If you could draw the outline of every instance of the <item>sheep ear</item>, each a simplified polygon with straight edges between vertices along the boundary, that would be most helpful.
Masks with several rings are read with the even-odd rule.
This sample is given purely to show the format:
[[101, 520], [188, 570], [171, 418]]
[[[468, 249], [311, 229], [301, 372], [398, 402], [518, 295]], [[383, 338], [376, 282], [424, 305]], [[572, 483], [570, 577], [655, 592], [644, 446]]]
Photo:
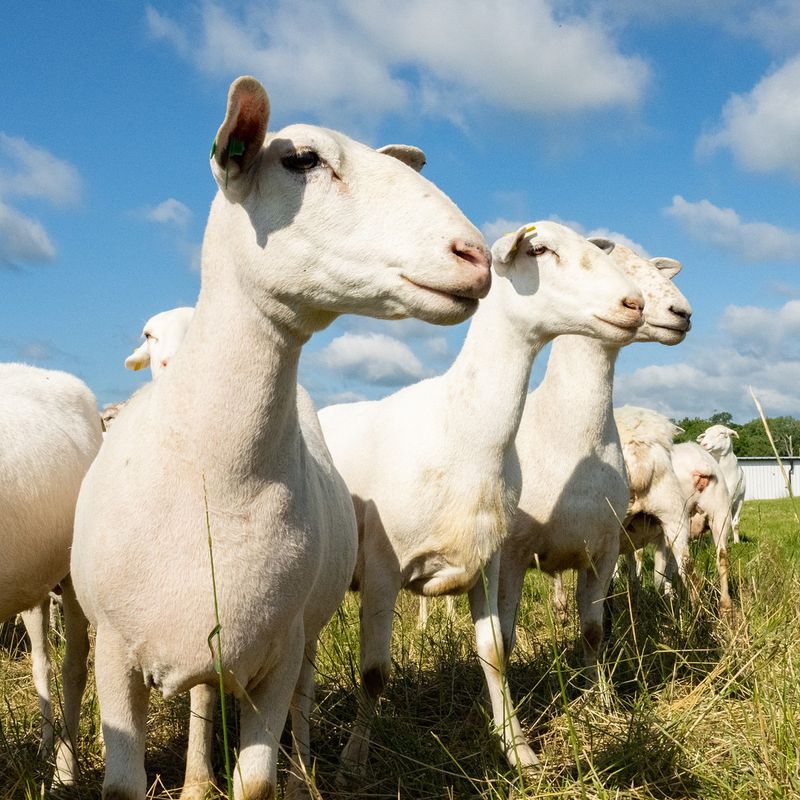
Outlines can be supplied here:
[[601, 237], [589, 237], [588, 241], [592, 243], [609, 255], [614, 250], [616, 243], [612, 240]]
[[663, 257], [658, 257], [650, 259], [650, 261], [655, 267], [664, 272], [667, 277], [671, 279], [681, 271], [682, 267], [682, 263], [674, 259]]
[[211, 162], [212, 172], [220, 188], [234, 199], [246, 193], [241, 180], [258, 155], [265, 139], [270, 110], [269, 98], [263, 87], [255, 78], [244, 76], [236, 79], [229, 88], [226, 116], [215, 138], [211, 152]]
[[738, 439], [740, 438], [738, 432], [732, 429], [729, 429], [731, 435], [736, 437]]
[[126, 359], [124, 363], [125, 367], [130, 370], [137, 371], [147, 367], [150, 365], [150, 355], [147, 349], [147, 343], [143, 343], [130, 354]]
[[395, 144], [391, 144], [378, 148], [377, 152], [391, 156], [399, 160], [418, 172], [420, 172], [426, 163], [426, 157], [424, 153], [421, 149], [409, 145]]
[[495, 270], [500, 275], [507, 273], [507, 268], [514, 259], [519, 245], [527, 233], [535, 230], [535, 225], [527, 225], [519, 228], [516, 232], [506, 234], [499, 239], [493, 244], [491, 249], [492, 255], [492, 264]]

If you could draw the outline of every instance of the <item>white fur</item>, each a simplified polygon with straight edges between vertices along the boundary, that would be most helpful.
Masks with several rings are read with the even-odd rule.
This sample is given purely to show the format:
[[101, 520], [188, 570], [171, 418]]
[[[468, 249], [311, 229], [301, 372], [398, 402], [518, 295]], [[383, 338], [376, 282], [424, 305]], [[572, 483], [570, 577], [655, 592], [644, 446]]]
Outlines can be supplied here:
[[0, 539], [4, 555], [0, 560], [0, 622], [21, 611], [32, 642], [34, 680], [39, 694], [43, 721], [43, 739], [46, 751], [53, 747], [53, 720], [49, 686], [50, 668], [47, 640], [50, 589], [62, 582], [67, 643], [64, 665], [64, 729], [57, 755], [56, 783], [72, 784], [78, 769], [73, 745], [76, 741], [81, 692], [85, 683], [88, 643], [85, 618], [75, 601], [68, 575], [76, 501], [80, 484], [103, 439], [94, 396], [80, 380], [70, 374], [19, 364], [0, 364]]
[[145, 324], [141, 333], [145, 341], [125, 359], [125, 368], [136, 371], [149, 366], [154, 380], [165, 369], [184, 338], [194, 314], [194, 307], [178, 307], [154, 315]]
[[560, 333], [583, 333], [619, 343], [631, 340], [641, 320], [641, 294], [616, 268], [606, 253], [566, 227], [542, 221], [502, 238], [492, 247], [495, 273], [492, 289], [472, 321], [463, 348], [446, 374], [409, 386], [380, 401], [331, 406], [320, 411], [320, 419], [330, 450], [352, 493], [359, 527], [359, 555], [355, 581], [361, 592], [361, 658], [362, 690], [357, 721], [342, 757], [346, 768], [363, 769], [366, 764], [374, 706], [391, 669], [389, 647], [396, 596], [402, 587], [427, 596], [468, 592], [476, 633], [477, 649], [489, 688], [494, 720], [511, 764], [537, 763], [517, 720], [501, 670], [504, 658], [496, 607], [499, 546], [505, 538], [520, 493], [521, 475], [513, 444], [525, 398], [532, 361], [545, 342]]
[[[349, 492], [332, 465], [310, 398], [295, 386], [300, 349], [310, 336], [344, 312], [452, 323], [466, 319], [489, 287], [488, 255], [478, 232], [439, 190], [400, 161], [327, 129], [297, 124], [267, 136], [268, 98], [255, 78], [240, 78], [231, 86], [226, 117], [218, 132], [211, 167], [220, 189], [212, 205], [204, 239], [200, 296], [188, 334], [165, 373], [138, 392], [114, 425], [79, 494], [72, 565], [78, 596], [97, 630], [96, 677], [107, 756], [104, 792], [116, 798], [141, 800], [145, 795], [144, 747], [148, 693], [153, 686], [167, 695], [218, 680], [207, 639], [215, 624], [208, 534], [213, 544], [226, 688], [242, 698], [239, 755], [235, 771], [235, 798], [270, 798], [276, 790], [277, 743], [291, 703], [296, 762], [310, 766], [309, 725], [317, 635], [339, 604], [351, 580], [356, 556], [356, 527]], [[286, 796], [304, 793], [295, 778]], [[194, 786], [190, 795], [201, 796], [205, 788]]]
[[[594, 674], [597, 651], [602, 638], [603, 601], [618, 557], [620, 529], [627, 511], [629, 493], [622, 448], [612, 412], [612, 388], [614, 367], [621, 344], [576, 336], [563, 336], [554, 340], [545, 377], [539, 387], [528, 396], [516, 441], [523, 477], [522, 492], [509, 539], [503, 544], [499, 597], [500, 615], [507, 655], [513, 645], [515, 623], [526, 569], [535, 566], [557, 575], [556, 598], [559, 613], [565, 614], [566, 604], [558, 572], [565, 569], [578, 569], [577, 595], [585, 662]], [[615, 265], [643, 291], [645, 321], [634, 339], [673, 345], [683, 340], [690, 326], [691, 306], [670, 279], [680, 270], [680, 264], [670, 259], [645, 259], [618, 243], [610, 253]], [[604, 240], [596, 240], [599, 245], [609, 244]]]
[[[688, 549], [689, 531], [689, 520], [685, 497], [671, 465], [672, 439], [681, 429], [658, 412], [634, 406], [624, 406], [613, 411], [619, 432], [630, 486], [630, 499], [625, 529], [622, 533], [620, 543], [620, 554], [631, 554], [653, 540], [656, 544], [655, 567], [655, 584], [667, 593], [672, 593], [669, 559], [671, 553], [680, 577], [692, 590]], [[642, 523], [654, 517], [660, 524], [656, 525]]]
[[722, 425], [713, 425], [697, 437], [697, 442], [710, 453], [718, 462], [723, 473], [730, 497], [733, 538], [735, 542], [739, 542], [739, 524], [746, 488], [744, 471], [739, 465], [733, 450], [732, 437], [738, 438], [738, 433], [730, 428]]

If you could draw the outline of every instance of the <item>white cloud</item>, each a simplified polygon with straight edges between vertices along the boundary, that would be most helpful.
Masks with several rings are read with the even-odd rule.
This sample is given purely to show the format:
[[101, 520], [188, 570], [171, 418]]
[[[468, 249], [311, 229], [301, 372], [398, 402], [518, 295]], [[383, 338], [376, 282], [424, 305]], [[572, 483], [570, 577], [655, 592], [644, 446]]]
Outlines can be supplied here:
[[630, 403], [656, 409], [672, 417], [697, 416], [705, 417], [718, 410], [730, 411], [738, 421], [746, 421], [757, 415], [748, 389], [751, 385], [763, 404], [768, 415], [800, 414], [800, 396], [797, 391], [800, 378], [800, 301], [791, 300], [778, 309], [759, 307], [728, 306], [720, 320], [717, 332], [698, 346], [689, 338], [684, 346], [687, 357], [682, 363], [643, 367], [626, 374], [620, 371], [615, 380], [615, 404]]
[[364, 382], [388, 386], [398, 386], [423, 378], [429, 373], [408, 345], [398, 339], [379, 333], [358, 334], [347, 332], [333, 340], [315, 356], [318, 364], [334, 373]]
[[190, 209], [183, 203], [173, 198], [169, 198], [156, 206], [145, 210], [145, 218], [150, 221], [165, 224], [173, 224], [179, 227], [185, 227], [191, 219], [192, 213]]
[[74, 205], [79, 202], [82, 190], [82, 181], [76, 168], [67, 162], [54, 156], [46, 150], [31, 144], [22, 138], [10, 136], [0, 131], [0, 197], [30, 197], [44, 199], [56, 206], [62, 207]]
[[667, 215], [673, 217], [689, 233], [698, 240], [708, 242], [722, 250], [730, 252], [746, 261], [755, 262], [776, 260], [783, 261], [797, 261], [800, 250], [800, 231], [787, 230], [765, 222], [744, 222], [734, 209], [719, 208], [706, 199], [695, 202], [688, 201], [676, 194], [671, 205], [664, 210]]
[[26, 263], [48, 262], [55, 258], [56, 250], [45, 230], [37, 221], [18, 212], [0, 201], [0, 267], [14, 267]]
[[634, 106], [641, 100], [651, 72], [642, 58], [621, 54], [609, 30], [596, 16], [560, 13], [552, 0], [513, 0], [491, 5], [475, 0], [405, 0], [401, 2], [349, 0], [281, 0], [271, 4], [249, 4], [238, 15], [210, 1], [204, 5], [198, 22], [182, 23], [148, 7], [147, 20], [152, 36], [167, 41], [198, 68], [211, 75], [251, 73], [273, 82], [267, 86], [280, 112], [318, 112], [323, 118], [369, 120], [393, 112], [436, 114], [463, 124], [466, 111], [477, 104], [541, 115]]
[[698, 154], [709, 154], [721, 148], [729, 148], [738, 163], [746, 169], [757, 172], [774, 172], [785, 171], [800, 179], [800, 73], [800, 56], [796, 56], [778, 69], [765, 77], [748, 93], [733, 95], [724, 105], [720, 130], [701, 136], [697, 146]]

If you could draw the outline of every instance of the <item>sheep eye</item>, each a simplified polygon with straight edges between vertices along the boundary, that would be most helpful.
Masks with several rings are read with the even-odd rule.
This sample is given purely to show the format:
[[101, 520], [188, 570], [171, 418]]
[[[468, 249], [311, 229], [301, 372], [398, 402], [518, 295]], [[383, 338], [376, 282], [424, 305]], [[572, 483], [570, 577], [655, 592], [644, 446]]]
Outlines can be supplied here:
[[541, 256], [549, 250], [544, 244], [537, 243], [532, 245], [528, 250], [527, 253], [530, 256], [537, 257]]
[[149, 341], [155, 338], [153, 336], [151, 333], [145, 332], [143, 335], [145, 339], [145, 340]]
[[282, 158], [281, 162], [286, 169], [297, 172], [306, 172], [315, 168], [321, 164], [321, 160], [318, 154], [312, 150], [306, 150]]

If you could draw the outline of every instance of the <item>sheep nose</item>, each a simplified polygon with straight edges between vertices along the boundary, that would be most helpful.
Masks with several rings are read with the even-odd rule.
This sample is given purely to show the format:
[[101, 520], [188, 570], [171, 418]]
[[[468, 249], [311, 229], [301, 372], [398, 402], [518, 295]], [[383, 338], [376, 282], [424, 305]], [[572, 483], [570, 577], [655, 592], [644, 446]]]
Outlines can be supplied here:
[[486, 247], [459, 240], [454, 240], [451, 244], [450, 250], [457, 258], [470, 264], [474, 268], [469, 270], [471, 273], [465, 295], [477, 299], [485, 297], [491, 287], [491, 253]]
[[628, 309], [642, 313], [644, 308], [644, 300], [642, 295], [638, 293], [631, 294], [623, 298], [622, 303], [623, 306]]
[[491, 265], [491, 253], [486, 247], [477, 245], [458, 239], [451, 242], [451, 250], [456, 256], [477, 266], [488, 270]]
[[691, 318], [691, 311], [684, 308], [677, 308], [674, 306], [670, 306], [669, 311], [680, 318], [685, 319], [688, 323]]

